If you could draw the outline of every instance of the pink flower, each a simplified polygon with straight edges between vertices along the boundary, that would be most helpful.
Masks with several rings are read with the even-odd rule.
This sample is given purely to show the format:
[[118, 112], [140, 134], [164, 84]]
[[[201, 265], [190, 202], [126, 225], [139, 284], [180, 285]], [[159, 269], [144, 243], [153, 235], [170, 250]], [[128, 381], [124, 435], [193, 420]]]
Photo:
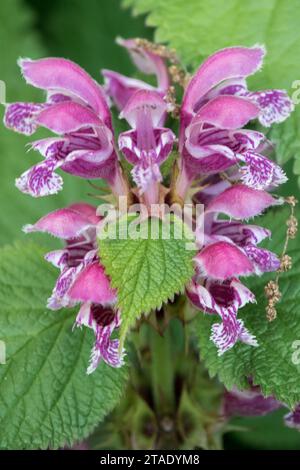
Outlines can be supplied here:
[[183, 198], [193, 179], [200, 175], [207, 174], [215, 174], [235, 167], [240, 178], [245, 184], [256, 189], [264, 189], [277, 186], [286, 181], [285, 175], [279, 166], [262, 154], [268, 143], [262, 133], [242, 128], [252, 120], [257, 118], [264, 125], [282, 121], [288, 117], [293, 109], [293, 104], [284, 90], [272, 90], [261, 92], [247, 92], [245, 78], [260, 69], [265, 51], [262, 47], [257, 46], [252, 48], [240, 47], [234, 47], [221, 50], [212, 55], [201, 65], [185, 90], [181, 111], [179, 145], [181, 153], [181, 172], [177, 187], [179, 193]]
[[105, 178], [117, 194], [121, 193], [123, 188], [114, 145], [113, 132], [110, 113], [103, 90], [84, 70], [69, 60], [56, 58], [35, 60], [23, 59], [19, 61], [23, 76], [28, 83], [47, 92], [47, 98], [45, 103], [15, 103], [7, 105], [4, 122], [7, 127], [27, 135], [32, 135], [38, 127], [45, 127], [59, 136], [39, 140], [32, 143], [32, 148], [39, 151], [44, 158], [42, 162], [35, 165], [24, 173], [16, 181], [17, 187], [23, 192], [35, 197], [44, 196], [56, 193], [62, 189], [63, 182], [61, 176], [54, 171], [60, 168], [70, 174], [84, 178]]
[[[187, 290], [187, 295], [196, 308], [202, 310], [206, 313], [219, 315], [223, 322], [212, 325], [211, 339], [217, 345], [219, 356], [232, 347], [239, 340], [250, 345], [257, 346], [255, 338], [246, 328], [242, 320], [237, 319], [238, 310], [249, 302], [255, 302], [254, 294], [239, 281], [239, 276], [260, 275], [265, 272], [276, 271], [280, 265], [279, 260], [275, 254], [265, 249], [260, 248], [256, 245], [270, 235], [269, 231], [258, 226], [245, 224], [241, 221], [257, 215], [270, 206], [280, 204], [280, 200], [274, 198], [265, 191], [253, 189], [241, 184], [227, 187], [219, 181], [209, 187], [209, 195], [204, 191], [198, 195], [198, 202], [204, 203], [205, 210], [204, 217], [204, 240], [198, 238], [200, 249], [195, 258], [195, 275]], [[230, 220], [219, 219], [219, 215], [226, 215]]]
[[60, 269], [60, 274], [47, 305], [50, 309], [55, 310], [65, 307], [72, 307], [79, 303], [82, 305], [75, 321], [76, 326], [86, 326], [94, 330], [95, 336], [95, 341], [88, 373], [93, 372], [101, 359], [113, 367], [120, 367], [123, 363], [123, 354], [119, 355], [119, 341], [111, 338], [112, 332], [120, 326], [120, 312], [115, 308], [116, 298], [116, 291], [111, 288], [109, 279], [106, 275], [97, 251], [96, 226], [100, 219], [96, 214], [96, 209], [88, 204], [81, 203], [57, 210], [45, 216], [33, 225], [24, 226], [24, 232], [39, 232], [48, 233], [65, 241], [65, 248], [48, 253], [44, 258]]
[[162, 162], [166, 160], [172, 149], [175, 138], [175, 136], [171, 130], [161, 126], [166, 110], [166, 103], [156, 91], [140, 90], [133, 94], [122, 111], [120, 117], [125, 118], [133, 129], [122, 133], [119, 135], [119, 148], [130, 163], [134, 165], [132, 172], [132, 176], [140, 191], [140, 194], [144, 194], [145, 199], [148, 204], [154, 204], [159, 202], [159, 192], [158, 183], [162, 181], [162, 177], [159, 168]]
[[[271, 196], [269, 192], [285, 181], [286, 177], [281, 168], [266, 156], [272, 146], [262, 132], [250, 129], [251, 122], [256, 119], [264, 126], [287, 119], [294, 106], [283, 90], [249, 91], [245, 80], [261, 68], [265, 52], [263, 47], [234, 47], [221, 50], [212, 55], [201, 65], [185, 88], [181, 106], [178, 142], [179, 157], [174, 166], [169, 189], [162, 186], [161, 166], [171, 153], [176, 137], [171, 129], [164, 127], [168, 111], [173, 104], [167, 62], [146, 42], [130, 39], [118, 42], [126, 48], [140, 71], [157, 76], [156, 86], [106, 70], [104, 90], [85, 71], [68, 59], [50, 58], [33, 61], [26, 59], [19, 62], [26, 82], [47, 92], [45, 103], [15, 103], [6, 105], [5, 126], [30, 136], [41, 126], [57, 135], [31, 143], [32, 148], [40, 152], [45, 159], [25, 172], [16, 182], [20, 190], [35, 197], [54, 194], [62, 188], [62, 177], [55, 171], [59, 169], [84, 179], [105, 178], [116, 196], [126, 196], [131, 192], [132, 199], [150, 206], [159, 202], [167, 195], [165, 202], [183, 202], [193, 183], [193, 202], [204, 204], [204, 224], [196, 234], [198, 251], [194, 259], [195, 272], [187, 288], [188, 299], [201, 311], [221, 318], [212, 326], [211, 337], [221, 355], [238, 341], [257, 346], [255, 337], [238, 317], [238, 310], [256, 298], [239, 278], [277, 270], [280, 262], [275, 254], [257, 245], [271, 234], [268, 230], [246, 222], [270, 207], [282, 203], [281, 199]], [[75, 324], [88, 326], [94, 330], [96, 339], [89, 371], [93, 371], [101, 359], [116, 367], [123, 363], [123, 357], [118, 355], [119, 341], [110, 337], [120, 325], [121, 313], [116, 307], [116, 293], [111, 287], [97, 250], [96, 226], [99, 221], [95, 208], [86, 204], [75, 204], [45, 216], [34, 225], [25, 227], [25, 232], [36, 231], [47, 232], [65, 241], [65, 248], [47, 254], [45, 258], [59, 268], [60, 273], [48, 303], [51, 310], [82, 304]], [[118, 158], [108, 101], [108, 95], [119, 110], [121, 118], [126, 120], [130, 128], [118, 136], [118, 147], [132, 167], [131, 174], [134, 184], [132, 188], [124, 177]]]
[[134, 39], [126, 39], [118, 38], [117, 40], [118, 44], [126, 48], [139, 71], [147, 75], [155, 75], [157, 80], [157, 87], [154, 87], [144, 81], [128, 77], [107, 69], [101, 70], [105, 80], [105, 90], [116, 106], [120, 111], [124, 108], [130, 98], [136, 91], [141, 90], [155, 91], [160, 94], [161, 97], [164, 97], [170, 84], [168, 72], [165, 62], [162, 58], [153, 52], [151, 52], [138, 43], [138, 41]]

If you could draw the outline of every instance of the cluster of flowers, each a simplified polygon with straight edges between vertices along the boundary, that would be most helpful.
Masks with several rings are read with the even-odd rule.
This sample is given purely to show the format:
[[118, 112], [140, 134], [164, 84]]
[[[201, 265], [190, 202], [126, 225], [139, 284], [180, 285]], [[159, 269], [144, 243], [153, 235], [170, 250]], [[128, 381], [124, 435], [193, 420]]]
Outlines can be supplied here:
[[[160, 166], [168, 157], [174, 146], [178, 146], [176, 177], [172, 187], [164, 190], [183, 203], [192, 185], [200, 190], [193, 193], [193, 202], [205, 204], [204, 240], [198, 241], [199, 251], [195, 258], [195, 274], [187, 289], [188, 298], [200, 311], [221, 316], [221, 322], [213, 325], [211, 337], [221, 355], [239, 340], [256, 346], [255, 338], [237, 317], [238, 309], [247, 303], [255, 301], [254, 295], [239, 280], [240, 276], [256, 275], [279, 269], [280, 261], [274, 253], [256, 246], [270, 234], [269, 230], [242, 222], [283, 201], [268, 192], [287, 180], [281, 168], [266, 156], [273, 146], [261, 132], [243, 127], [256, 118], [264, 127], [287, 119], [294, 106], [284, 90], [251, 91], [247, 89], [246, 78], [261, 69], [265, 52], [263, 47], [232, 47], [217, 52], [208, 58], [187, 83], [179, 110], [180, 124], [178, 139], [171, 129], [164, 127], [169, 111], [174, 111], [174, 104], [168, 97], [172, 85], [164, 47], [133, 39], [118, 42], [127, 49], [139, 70], [146, 74], [156, 74], [157, 86], [107, 70], [102, 71], [106, 83], [102, 87], [77, 65], [63, 58], [48, 58], [37, 60], [22, 59], [18, 63], [28, 84], [46, 91], [46, 100], [42, 103], [13, 103], [7, 105], [4, 121], [7, 127], [30, 136], [40, 127], [45, 127], [58, 136], [35, 141], [31, 146], [45, 158], [17, 178], [16, 185], [21, 191], [34, 197], [54, 194], [62, 189], [63, 181], [57, 169], [85, 179], [105, 178], [115, 196], [132, 194], [149, 207], [161, 199], [162, 179]], [[53, 310], [82, 303], [75, 324], [91, 327], [95, 333], [95, 343], [88, 372], [94, 371], [101, 359], [115, 367], [122, 366], [124, 353], [118, 353], [119, 343], [112, 333], [120, 326], [121, 312], [115, 307], [117, 295], [104, 271], [96, 241], [96, 226], [100, 220], [95, 207], [84, 203], [77, 203], [44, 216], [36, 224], [24, 226], [25, 232], [46, 232], [65, 241], [65, 248], [47, 254], [45, 258], [61, 271], [47, 306]], [[118, 148], [132, 166], [132, 178], [136, 186], [131, 189], [120, 165], [110, 110], [112, 102], [120, 112], [120, 117], [128, 122], [131, 129], [118, 135]]]

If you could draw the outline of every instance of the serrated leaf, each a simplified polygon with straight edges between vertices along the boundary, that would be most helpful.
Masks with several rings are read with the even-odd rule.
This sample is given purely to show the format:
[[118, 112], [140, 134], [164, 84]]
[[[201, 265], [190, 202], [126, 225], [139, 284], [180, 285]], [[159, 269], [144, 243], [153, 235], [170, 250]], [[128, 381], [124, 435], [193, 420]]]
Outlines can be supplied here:
[[[265, 312], [266, 300], [264, 293], [264, 286], [269, 277], [275, 277], [271, 274], [260, 278], [247, 279], [245, 283], [256, 295], [257, 304], [245, 307], [239, 311], [239, 318], [243, 319], [247, 328], [256, 336], [259, 344], [257, 348], [240, 343], [219, 357], [215, 346], [209, 338], [212, 323], [216, 322], [216, 317], [211, 316], [200, 313], [197, 318], [195, 327], [199, 338], [200, 354], [206, 365], [211, 376], [217, 375], [227, 388], [231, 389], [234, 385], [241, 389], [248, 387], [247, 377], [252, 377], [255, 384], [260, 385], [264, 395], [273, 395], [279, 400], [292, 407], [300, 401], [300, 365], [294, 364], [292, 358], [294, 350], [293, 345], [294, 341], [300, 340], [300, 313], [299, 309], [300, 297], [300, 255], [299, 250], [293, 248], [289, 253], [293, 260], [293, 269], [280, 276], [280, 289], [282, 293], [282, 300], [276, 305], [277, 319], [271, 323], [267, 321]], [[262, 218], [262, 225], [275, 230], [272, 241], [267, 243], [268, 248], [280, 253], [284, 242], [286, 227], [285, 223], [288, 213], [286, 209], [272, 211], [266, 216]], [[295, 246], [300, 240], [296, 240], [293, 244]]]
[[[250, 82], [253, 89], [276, 88], [285, 88], [291, 95], [296, 91], [294, 82], [299, 79], [300, 30], [298, 26], [300, 22], [300, 12], [298, 0], [279, 1], [275, 0], [252, 0], [246, 3], [239, 0], [218, 0], [217, 7], [215, 0], [164, 0], [123, 0], [124, 6], [131, 7], [134, 14], [147, 14], [146, 24], [156, 28], [155, 37], [156, 42], [167, 42], [177, 50], [183, 63], [187, 65], [191, 65], [193, 70], [210, 54], [219, 49], [230, 46], [239, 45], [251, 46], [257, 43], [262, 43], [266, 45], [267, 51], [264, 67], [260, 73], [251, 78]], [[300, 105], [282, 127], [274, 126], [269, 134], [269, 138], [280, 139], [280, 144], [277, 153], [279, 162], [284, 162], [292, 157], [300, 160]], [[295, 168], [296, 174], [300, 174], [299, 164]]]
[[0, 300], [1, 304], [0, 323], [0, 339], [6, 343], [6, 365], [0, 364], [0, 449], [18, 449], [57, 448], [85, 438], [104, 417], [118, 402], [125, 385], [126, 377], [126, 369], [113, 369], [102, 362], [94, 374], [87, 376], [86, 369], [94, 339], [92, 332], [88, 328], [72, 330], [76, 311], [66, 309], [56, 312], [46, 310], [46, 300], [57, 275], [56, 270], [43, 261], [43, 250], [35, 244], [20, 244], [0, 249]]
[[[122, 312], [121, 339], [123, 340], [128, 330], [142, 313], [146, 314], [155, 309], [160, 308], [163, 303], [173, 298], [175, 294], [181, 292], [193, 273], [192, 259], [195, 254], [194, 250], [187, 249], [187, 244], [191, 243], [191, 235], [187, 227], [177, 218], [170, 225], [157, 219], [157, 239], [151, 238], [151, 230], [155, 226], [152, 218], [138, 224], [139, 233], [144, 235], [136, 239], [127, 236], [131, 222], [138, 220], [133, 217], [120, 219], [117, 225], [117, 235], [113, 240], [110, 233], [114, 236], [114, 231], [110, 225], [106, 228], [107, 238], [99, 239], [99, 246], [100, 256], [107, 273], [111, 278], [112, 284], [118, 291], [118, 305]], [[168, 240], [163, 238], [170, 228], [170, 236]], [[183, 236], [179, 240], [179, 234]]]

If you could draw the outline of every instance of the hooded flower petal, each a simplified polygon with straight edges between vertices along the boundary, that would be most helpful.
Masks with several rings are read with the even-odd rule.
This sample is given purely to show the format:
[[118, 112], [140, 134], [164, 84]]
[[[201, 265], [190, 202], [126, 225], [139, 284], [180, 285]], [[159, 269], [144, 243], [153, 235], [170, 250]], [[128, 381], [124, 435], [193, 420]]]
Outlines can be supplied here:
[[88, 128], [90, 126], [102, 127], [103, 123], [92, 110], [78, 103], [68, 101], [66, 102], [58, 103], [50, 107], [48, 107], [41, 112], [39, 114], [36, 121], [38, 125], [45, 127], [58, 134], [62, 134], [75, 132], [84, 127]]
[[19, 62], [24, 77], [28, 83], [36, 87], [52, 92], [62, 92], [77, 98], [92, 108], [99, 117], [111, 128], [111, 121], [109, 109], [103, 92], [101, 88], [83, 69], [73, 62], [69, 60], [60, 58], [46, 58], [37, 60], [21, 59]]
[[232, 79], [224, 82], [209, 92], [206, 96], [206, 101], [220, 95], [233, 95], [245, 97], [257, 104], [260, 108], [260, 112], [258, 118], [261, 124], [268, 127], [272, 124], [281, 122], [288, 118], [294, 108], [293, 102], [289, 97], [285, 90], [267, 90], [255, 92], [248, 91], [246, 80], [242, 79]]
[[213, 199], [208, 206], [206, 212], [219, 212], [238, 219], [246, 219], [258, 215], [270, 206], [281, 204], [282, 200], [278, 199], [274, 199], [271, 195], [264, 191], [253, 189], [243, 185], [238, 184], [232, 186]]
[[127, 103], [125, 107], [120, 114], [120, 118], [125, 118], [131, 126], [133, 128], [137, 129], [145, 120], [152, 123], [152, 127], [159, 127], [160, 122], [161, 122], [167, 107], [166, 103], [158, 93], [154, 91], [144, 90], [140, 90], [135, 93]]
[[214, 279], [223, 280], [231, 278], [235, 276], [244, 276], [252, 274], [254, 270], [253, 264], [249, 260], [247, 256], [241, 250], [231, 243], [221, 241], [219, 242], [213, 243], [207, 246], [198, 253], [194, 259], [196, 263], [196, 269], [199, 276], [208, 277]]
[[154, 52], [150, 51], [135, 39], [127, 39], [117, 38], [117, 43], [127, 49], [133, 61], [137, 67], [142, 73], [147, 74], [155, 74], [157, 79], [157, 88], [160, 90], [166, 90], [169, 86], [169, 78], [167, 68], [164, 59]]
[[226, 129], [238, 129], [244, 126], [252, 119], [256, 118], [259, 113], [259, 107], [250, 101], [244, 98], [233, 96], [225, 96], [219, 96], [211, 100], [200, 109], [191, 122], [191, 127], [198, 126], [204, 123], [210, 124], [219, 128]]
[[123, 75], [113, 71], [104, 69], [101, 74], [104, 76], [105, 82], [104, 88], [107, 93], [112, 99], [117, 108], [121, 111], [125, 106], [128, 101], [133, 95], [136, 91], [141, 90], [150, 90], [155, 91], [155, 88], [140, 80], [134, 79]]
[[98, 304], [105, 304], [115, 302], [116, 298], [116, 293], [111, 287], [109, 278], [105, 275], [104, 269], [98, 261], [89, 265], [83, 269], [72, 285], [68, 293], [70, 299], [76, 302], [92, 302]]
[[84, 203], [79, 204], [75, 204], [63, 209], [56, 210], [43, 217], [33, 225], [26, 225], [23, 230], [27, 233], [32, 232], [41, 232], [48, 233], [56, 237], [67, 240], [77, 238], [89, 229], [94, 226], [97, 220], [101, 220], [96, 215], [96, 210], [94, 207]]
[[182, 108], [183, 118], [185, 119], [184, 115], [193, 112], [197, 112], [200, 103], [204, 95], [221, 82], [228, 79], [246, 77], [256, 72], [261, 67], [263, 58], [265, 52], [262, 47], [255, 47], [251, 48], [241, 47], [233, 47], [221, 50], [210, 56], [200, 67], [192, 79], [187, 88], [184, 95]]

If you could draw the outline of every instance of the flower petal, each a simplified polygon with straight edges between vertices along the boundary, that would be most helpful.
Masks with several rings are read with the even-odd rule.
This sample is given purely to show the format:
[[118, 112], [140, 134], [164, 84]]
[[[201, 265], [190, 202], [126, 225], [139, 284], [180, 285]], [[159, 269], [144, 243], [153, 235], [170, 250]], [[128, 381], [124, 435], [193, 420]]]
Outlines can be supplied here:
[[81, 264], [77, 266], [67, 268], [62, 271], [57, 280], [54, 288], [50, 297], [47, 301], [47, 307], [52, 310], [56, 310], [60, 309], [64, 307], [70, 307], [74, 306], [75, 302], [70, 299], [67, 294], [68, 290], [76, 278], [76, 277], [82, 268]]
[[221, 82], [229, 79], [246, 77], [254, 73], [260, 69], [265, 52], [263, 47], [256, 46], [252, 48], [238, 47], [226, 48], [215, 53], [208, 58], [200, 67], [192, 79], [187, 88], [184, 95], [182, 108], [183, 112], [197, 111], [197, 104], [202, 97], [210, 90]]
[[4, 125], [8, 128], [20, 133], [30, 136], [36, 131], [37, 127], [36, 119], [41, 110], [45, 108], [45, 104], [31, 103], [14, 103], [7, 105], [4, 118]]
[[[39, 232], [48, 233], [56, 237], [63, 239], [73, 239], [78, 237], [90, 228], [94, 226], [95, 222], [95, 218], [89, 213], [87, 207], [90, 207], [90, 211], [94, 213], [95, 208], [86, 204], [80, 204], [80, 209], [78, 204], [75, 204], [66, 208], [54, 211], [43, 217], [33, 225], [26, 225], [23, 230], [27, 233], [32, 232]], [[83, 212], [83, 208], [85, 208], [85, 213]]]
[[272, 185], [274, 187], [275, 187], [287, 181], [287, 178], [284, 172], [279, 165], [278, 165], [271, 160], [253, 151], [249, 150], [244, 153], [238, 157], [240, 160], [244, 161], [246, 165], [241, 169], [242, 174], [242, 178], [243, 183], [255, 189], [263, 189], [267, 188]]
[[120, 149], [128, 161], [133, 164], [144, 164], [146, 166], [152, 161], [159, 164], [166, 160], [172, 149], [176, 137], [170, 129], [164, 128], [155, 128], [153, 131], [153, 142], [151, 139], [151, 150], [148, 152], [141, 148], [137, 131], [133, 130], [127, 131], [120, 134], [118, 144]]
[[67, 101], [50, 106], [43, 110], [38, 116], [36, 122], [40, 125], [45, 127], [56, 133], [61, 134], [69, 133], [77, 131], [83, 127], [94, 126], [102, 127], [103, 124], [93, 111], [78, 103]]
[[19, 62], [23, 75], [27, 82], [36, 87], [46, 90], [59, 92], [64, 91], [73, 95], [81, 99], [93, 109], [110, 128], [111, 126], [111, 121], [109, 109], [103, 92], [101, 88], [83, 69], [73, 62], [69, 60], [61, 58], [47, 58], [38, 60], [22, 59]]
[[222, 95], [211, 100], [201, 108], [192, 120], [190, 125], [191, 127], [198, 126], [204, 123], [207, 123], [223, 129], [238, 129], [246, 125], [251, 120], [257, 117], [259, 113], [259, 107], [247, 99], [241, 97]]
[[232, 186], [213, 199], [208, 206], [206, 212], [219, 212], [238, 219], [246, 219], [258, 215], [270, 206], [282, 204], [282, 199], [274, 199], [271, 195], [264, 191], [250, 188], [244, 185], [237, 184]]
[[233, 242], [239, 246], [243, 247], [250, 244], [255, 245], [259, 243], [267, 237], [271, 237], [271, 232], [268, 230], [266, 228], [254, 225], [246, 225], [239, 222], [233, 221], [218, 220], [218, 221], [212, 223], [211, 232], [212, 235], [217, 236], [227, 237]]
[[287, 119], [293, 110], [294, 106], [292, 101], [284, 90], [265, 90], [267, 91], [251, 92], [247, 95], [260, 107], [261, 111], [259, 115], [259, 119], [260, 123], [264, 126], [269, 127], [274, 123], [278, 123], [282, 122]]
[[194, 259], [196, 263], [196, 268], [198, 276], [208, 277], [214, 279], [225, 280], [237, 276], [244, 276], [252, 274], [254, 271], [254, 267], [246, 255], [236, 246], [230, 243], [223, 241], [218, 241], [220, 242], [213, 243], [207, 246], [198, 253]]
[[230, 391], [226, 391], [224, 396], [223, 411], [226, 417], [237, 416], [263, 416], [281, 407], [281, 403], [277, 401], [274, 397], [264, 397], [260, 391], [253, 387], [252, 389], [241, 391], [235, 388]]
[[222, 317], [222, 323], [216, 323], [212, 325], [211, 335], [210, 339], [214, 342], [218, 349], [218, 355], [220, 356], [230, 349], [235, 345], [238, 340], [240, 340], [245, 343], [252, 346], [259, 346], [254, 336], [246, 329], [242, 320], [236, 318], [236, 312], [232, 309], [223, 309], [221, 317]]
[[132, 177], [137, 186], [140, 190], [140, 194], [144, 193], [151, 187], [152, 183], [158, 182], [162, 182], [162, 176], [158, 165], [154, 163], [145, 168], [141, 165], [137, 164], [131, 171]]
[[155, 88], [140, 80], [134, 79], [128, 77], [113, 71], [104, 69], [102, 73], [105, 79], [105, 90], [112, 99], [117, 108], [121, 111], [124, 107], [128, 101], [136, 91], [143, 89], [148, 90], [155, 90]]
[[119, 339], [111, 339], [111, 336], [114, 330], [120, 326], [120, 315], [112, 310], [111, 307], [104, 307], [98, 304], [88, 303], [83, 304], [76, 318], [76, 324], [79, 326], [84, 325], [93, 329], [96, 337], [94, 346], [92, 352], [90, 362], [87, 372], [89, 374], [95, 371], [99, 363], [102, 359], [109, 365], [113, 367], [121, 367], [124, 363], [124, 351], [119, 352]]
[[251, 261], [255, 267], [257, 275], [267, 272], [272, 272], [278, 270], [280, 267], [280, 261], [276, 255], [270, 251], [265, 249], [259, 248], [253, 245], [248, 245], [243, 248], [248, 257]]
[[187, 289], [187, 294], [192, 303], [198, 308], [202, 310], [206, 313], [217, 313], [221, 318], [223, 322], [212, 325], [211, 338], [218, 348], [219, 356], [232, 347], [239, 340], [245, 343], [253, 346], [257, 346], [257, 342], [254, 336], [252, 336], [244, 326], [243, 320], [237, 320], [237, 312], [239, 308], [244, 306], [248, 302], [255, 302], [254, 295], [241, 283], [237, 279], [221, 282], [206, 280], [204, 286], [193, 282]]
[[105, 275], [104, 269], [97, 261], [87, 266], [78, 276], [68, 292], [68, 296], [71, 300], [81, 302], [91, 302], [99, 304], [116, 302], [116, 293], [111, 287], [109, 278]]
[[31, 168], [22, 174], [16, 181], [16, 185], [19, 190], [24, 193], [30, 195], [34, 197], [41, 197], [50, 195], [55, 194], [61, 190], [63, 185], [63, 179], [53, 171], [61, 165], [54, 159], [47, 159], [42, 162], [35, 165]]
[[285, 425], [288, 427], [295, 429], [300, 430], [300, 407], [299, 405], [294, 409], [296, 410], [292, 411], [286, 415], [284, 417]]
[[154, 52], [149, 51], [141, 45], [138, 44], [135, 39], [123, 39], [119, 37], [117, 39], [117, 43], [127, 49], [133, 61], [139, 70], [145, 74], [155, 74], [157, 78], [158, 88], [162, 90], [166, 90], [169, 86], [170, 82], [166, 65], [164, 59]]
[[139, 124], [139, 121], [142, 117], [145, 112], [149, 112], [151, 119], [153, 127], [159, 127], [167, 108], [167, 104], [163, 99], [158, 92], [154, 91], [146, 90], [139, 90], [130, 98], [125, 107], [120, 114], [120, 118], [124, 118], [128, 121], [132, 128], [136, 128]]

